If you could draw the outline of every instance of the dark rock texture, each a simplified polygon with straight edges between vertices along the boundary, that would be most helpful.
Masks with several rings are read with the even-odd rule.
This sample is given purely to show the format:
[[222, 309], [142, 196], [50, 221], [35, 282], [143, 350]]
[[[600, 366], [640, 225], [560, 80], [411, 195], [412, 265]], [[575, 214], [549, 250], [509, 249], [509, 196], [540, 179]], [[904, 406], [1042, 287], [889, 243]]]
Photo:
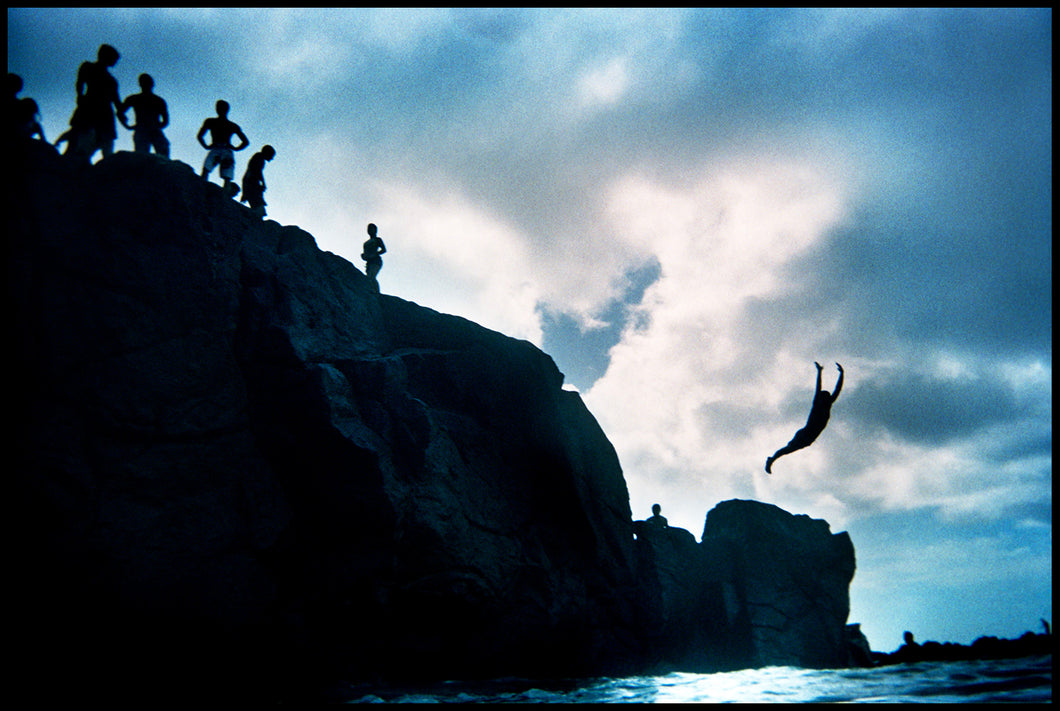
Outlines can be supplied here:
[[854, 549], [847, 533], [832, 534], [826, 521], [791, 514], [775, 506], [754, 501], [731, 500], [720, 503], [708, 513], [700, 544], [689, 531], [672, 527], [656, 533], [638, 526], [638, 553], [649, 632], [658, 661], [682, 668], [706, 671], [780, 665], [817, 668], [844, 667], [869, 662], [867, 657], [856, 650], [860, 642], [846, 626], [849, 609], [849, 585], [855, 570]]
[[728, 501], [718, 504], [707, 516], [702, 538], [705, 546], [715, 546], [727, 550], [732, 566], [731, 574], [740, 610], [750, 624], [750, 666], [777, 664], [817, 668], [846, 666], [848, 658], [848, 636], [845, 627], [849, 611], [849, 586], [855, 571], [854, 548], [847, 532], [832, 534], [827, 522], [804, 515], [793, 515], [773, 505], [751, 501]]
[[645, 668], [730, 668], [771, 663], [836, 665], [854, 564], [849, 538], [829, 534], [827, 525], [752, 502], [724, 502], [709, 514], [702, 545], [687, 531], [671, 529], [655, 540], [635, 540], [627, 490], [614, 449], [576, 393], [565, 391], [555, 363], [532, 345], [376, 291], [360, 270], [336, 255], [320, 251], [307, 232], [260, 219], [178, 161], [121, 152], [91, 167], [76, 167], [35, 141], [14, 152], [16, 180], [7, 211], [8, 300], [16, 335], [12, 347], [11, 505], [18, 521], [9, 579], [17, 617], [12, 643], [20, 652], [15, 677], [57, 695], [188, 698], [293, 699], [329, 680], [634, 673]]
[[[614, 450], [576, 393], [561, 390], [562, 376], [550, 358], [529, 344], [373, 291], [364, 276], [347, 261], [318, 249], [305, 231], [259, 220], [181, 163], [123, 152], [80, 172], [42, 146], [8, 210], [10, 298], [17, 326], [15, 472], [19, 506], [31, 512], [20, 578], [35, 615], [58, 634], [122, 639], [117, 657], [96, 674], [137, 662], [127, 651], [155, 638], [151, 648], [171, 650], [184, 643], [255, 657], [247, 669], [293, 655], [343, 661], [339, 674], [590, 673], [636, 652], [632, 587], [633, 537], [627, 490]], [[196, 653], [165, 660], [202, 675]]]

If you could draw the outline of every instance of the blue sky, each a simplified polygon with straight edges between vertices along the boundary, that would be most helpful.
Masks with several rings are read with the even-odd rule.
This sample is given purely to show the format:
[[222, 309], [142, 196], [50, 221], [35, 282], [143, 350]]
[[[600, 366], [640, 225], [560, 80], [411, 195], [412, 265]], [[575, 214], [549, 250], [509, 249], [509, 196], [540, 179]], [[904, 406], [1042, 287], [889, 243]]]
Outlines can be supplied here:
[[[199, 169], [205, 156], [194, 135], [222, 97], [250, 139], [252, 149], [237, 155], [237, 177], [252, 152], [269, 142], [278, 155], [265, 169], [270, 218], [307, 229], [319, 245], [358, 264], [367, 222], [375, 222], [389, 249], [379, 279], [383, 291], [533, 342], [549, 353], [607, 432], [621, 459], [636, 519], [658, 501], [671, 522], [700, 536], [706, 512], [722, 499], [752, 498], [822, 519], [851, 534], [858, 557], [850, 622], [860, 622], [874, 649], [892, 651], [907, 628], [919, 638], [968, 643], [981, 634], [1014, 637], [1051, 617], [1051, 136], [1051, 10], [1047, 9], [431, 9], [8, 9], [8, 69], [24, 77], [24, 94], [39, 101], [47, 137], [54, 142], [72, 114], [77, 67], [107, 41], [123, 54], [114, 71], [124, 97], [136, 92], [139, 73], [151, 73], [172, 114], [172, 157]], [[814, 446], [778, 460], [769, 476], [763, 462], [805, 422], [814, 386], [814, 360], [825, 366], [825, 388], [832, 388], [840, 361], [847, 379], [827, 429]], [[131, 134], [123, 131], [116, 148], [131, 150]]]

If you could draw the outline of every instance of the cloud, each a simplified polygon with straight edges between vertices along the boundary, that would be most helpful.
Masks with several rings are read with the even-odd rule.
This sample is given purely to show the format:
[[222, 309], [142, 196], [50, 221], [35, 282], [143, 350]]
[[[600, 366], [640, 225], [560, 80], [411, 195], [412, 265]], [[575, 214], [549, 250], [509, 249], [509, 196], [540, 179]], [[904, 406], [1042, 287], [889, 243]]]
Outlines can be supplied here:
[[381, 181], [376, 188], [380, 197], [376, 213], [390, 236], [385, 264], [396, 274], [385, 292], [398, 293], [410, 300], [428, 302], [511, 336], [542, 344], [542, 330], [537, 308], [542, 291], [534, 280], [534, 271], [526, 269], [531, 260], [526, 248], [527, 240], [513, 228], [455, 192], [427, 197], [412, 186]]
[[[975, 436], [943, 443], [910, 441], [885, 430], [866, 431], [848, 421], [842, 413], [834, 411], [827, 435], [832, 491], [849, 506], [851, 512], [877, 510], [894, 511], [933, 507], [946, 519], [959, 520], [974, 517], [999, 520], [1051, 500], [1051, 422], [1048, 418], [1023, 420], [1020, 426], [1009, 424], [983, 428]], [[1030, 447], [1023, 446], [1029, 429], [1035, 439]]]
[[[746, 160], [727, 171], [714, 162], [703, 179], [669, 186], [635, 174], [615, 181], [610, 196], [615, 238], [628, 244], [631, 254], [649, 252], [660, 262], [660, 277], [644, 293], [619, 341], [611, 349], [608, 371], [584, 395], [618, 449], [636, 509], [667, 498], [676, 524], [697, 527], [703, 513], [721, 498], [751, 495], [840, 524], [866, 510], [913, 508], [934, 505], [953, 517], [977, 513], [997, 518], [1021, 506], [1051, 497], [1047, 483], [1051, 462], [1049, 367], [1034, 357], [1013, 361], [962, 349], [913, 344], [900, 327], [867, 335], [849, 329], [849, 315], [903, 303], [907, 293], [860, 292], [856, 285], [875, 274], [886, 280], [890, 262], [881, 259], [878, 268], [862, 263], [858, 282], [830, 268], [848, 255], [851, 223], [858, 224], [850, 184], [841, 189], [844, 167], [777, 160]], [[773, 478], [761, 472], [765, 456], [784, 444], [805, 420], [812, 394], [813, 360], [841, 360], [847, 367], [847, 386], [821, 442], [779, 465]]]
[[913, 366], [905, 366], [862, 381], [850, 388], [848, 418], [863, 424], [869, 429], [884, 429], [896, 436], [915, 442], [930, 444], [940, 444], [969, 437], [993, 425], [1025, 417], [1033, 403], [1021, 402], [1008, 384], [991, 373], [959, 373], [950, 377], [919, 371]]
[[624, 60], [620, 58], [610, 61], [605, 65], [582, 75], [577, 83], [582, 104], [591, 106], [598, 105], [614, 105], [622, 98], [628, 87], [629, 81]]
[[554, 311], [546, 306], [539, 309], [543, 320], [544, 338], [542, 348], [553, 356], [569, 383], [580, 390], [587, 389], [604, 374], [608, 366], [610, 349], [619, 342], [622, 334], [630, 324], [644, 315], [636, 306], [641, 303], [645, 290], [656, 282], [660, 275], [660, 264], [654, 259], [642, 265], [631, 268], [621, 277], [617, 295], [598, 310], [583, 312], [577, 318], [563, 311]]
[[[609, 369], [584, 396], [617, 448], [634, 498], [643, 505], [653, 488], [683, 492], [686, 520], [700, 518], [720, 497], [753, 494], [752, 472], [759, 470], [766, 455], [788, 439], [800, 423], [791, 423], [772, 445], [762, 430], [767, 414], [795, 384], [804, 388], [813, 381], [793, 383], [790, 374], [809, 367], [813, 360], [791, 350], [759, 351], [743, 338], [746, 305], [792, 288], [782, 276], [785, 264], [820, 241], [843, 217], [844, 196], [827, 171], [811, 165], [750, 159], [724, 167], [713, 166], [685, 187], [661, 185], [638, 175], [617, 180], [611, 193], [611, 218], [616, 237], [659, 260], [660, 278], [647, 289], [619, 343], [611, 349]], [[780, 324], [756, 323], [767, 342]], [[813, 347], [819, 332], [798, 347]], [[702, 489], [703, 499], [690, 495], [690, 489]], [[808, 390], [803, 398], [807, 408], [813, 392]]]
[[342, 10], [344, 14], [354, 13], [354, 17], [346, 17], [345, 24], [355, 20], [355, 33], [367, 44], [380, 47], [393, 54], [405, 58], [412, 58], [424, 51], [425, 46], [437, 45], [437, 36], [443, 35], [450, 29], [455, 18], [451, 10], [444, 8], [418, 8], [414, 11], [398, 8], [373, 8], [357, 10]]

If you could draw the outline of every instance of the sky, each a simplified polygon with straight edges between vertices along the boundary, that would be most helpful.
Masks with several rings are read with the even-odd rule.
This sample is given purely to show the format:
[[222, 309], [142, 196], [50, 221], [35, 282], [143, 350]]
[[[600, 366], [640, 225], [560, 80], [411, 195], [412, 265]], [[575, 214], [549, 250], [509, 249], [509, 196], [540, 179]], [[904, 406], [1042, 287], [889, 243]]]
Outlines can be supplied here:
[[[8, 70], [24, 77], [23, 95], [38, 100], [47, 139], [55, 141], [74, 109], [76, 69], [107, 42], [122, 53], [114, 73], [123, 97], [136, 92], [139, 73], [150, 73], [171, 114], [172, 157], [200, 170], [205, 154], [194, 135], [222, 98], [252, 144], [237, 156], [237, 179], [251, 154], [268, 142], [278, 153], [265, 170], [269, 219], [308, 230], [320, 246], [357, 264], [368, 221], [376, 223], [388, 249], [379, 278], [382, 291], [528, 341], [550, 354], [617, 449], [635, 518], [644, 519], [658, 502], [671, 523], [701, 536], [706, 513], [723, 499], [755, 499], [819, 519], [851, 535], [857, 556], [849, 622], [859, 622], [874, 650], [893, 651], [908, 629], [919, 639], [969, 644], [979, 636], [1015, 637], [1052, 619], [1051, 123], [1051, 9], [28, 9], [8, 8]], [[846, 379], [826, 430], [812, 446], [763, 466], [805, 422], [814, 391], [817, 361], [830, 391], [842, 363]], [[118, 150], [132, 150], [131, 133], [119, 127]]]

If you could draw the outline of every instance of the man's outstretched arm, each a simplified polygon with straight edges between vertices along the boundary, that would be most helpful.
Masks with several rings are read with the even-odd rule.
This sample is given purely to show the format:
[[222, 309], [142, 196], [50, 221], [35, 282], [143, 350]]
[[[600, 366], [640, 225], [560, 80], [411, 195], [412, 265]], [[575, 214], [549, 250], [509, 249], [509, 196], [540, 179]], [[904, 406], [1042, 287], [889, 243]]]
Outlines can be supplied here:
[[838, 397], [842, 388], [844, 380], [844, 371], [842, 366], [838, 363], [836, 363], [837, 367], [839, 371], [839, 375], [837, 380], [836, 385], [832, 394], [832, 401], [834, 402]]

